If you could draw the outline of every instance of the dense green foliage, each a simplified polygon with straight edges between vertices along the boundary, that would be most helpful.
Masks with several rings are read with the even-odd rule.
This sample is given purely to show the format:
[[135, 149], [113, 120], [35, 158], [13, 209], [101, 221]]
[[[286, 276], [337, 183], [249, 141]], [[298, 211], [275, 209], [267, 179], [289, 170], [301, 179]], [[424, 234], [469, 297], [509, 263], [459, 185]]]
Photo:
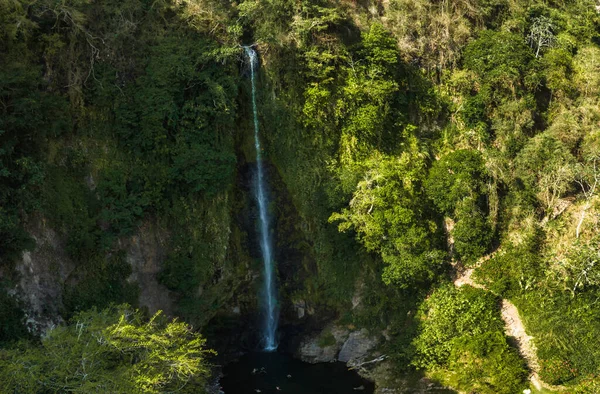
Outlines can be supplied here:
[[[600, 366], [598, 314], [593, 306], [599, 295], [598, 247], [600, 168], [600, 17], [594, 0], [545, 1], [505, 0], [346, 2], [331, 0], [218, 2], [210, 0], [182, 0], [110, 2], [0, 1], [0, 274], [8, 276], [22, 251], [35, 248], [33, 227], [41, 219], [57, 232], [74, 267], [64, 286], [64, 317], [115, 302], [135, 303], [139, 290], [126, 279], [132, 272], [126, 246], [149, 233], [161, 240], [159, 281], [175, 295], [176, 313], [195, 323], [205, 324], [250, 277], [257, 265], [250, 260], [247, 181], [241, 179], [252, 159], [248, 97], [241, 43], [255, 43], [261, 59], [257, 97], [265, 157], [280, 183], [273, 187], [290, 207], [273, 207], [286, 250], [303, 256], [280, 263], [283, 304], [297, 298], [348, 323], [391, 332], [390, 357], [400, 369], [412, 365], [465, 392], [519, 392], [526, 378], [522, 361], [503, 333], [497, 296], [514, 302], [537, 346], [542, 380], [593, 392]], [[474, 268], [473, 278], [489, 290], [455, 289], [447, 284], [453, 266]], [[22, 319], [12, 298], [0, 298], [0, 315], [16, 322]], [[0, 341], [10, 341], [25, 333], [4, 326]], [[361, 305], [351, 309], [351, 299], [360, 297]]]
[[[0, 261], [8, 270], [20, 251], [36, 246], [23, 226], [35, 224], [41, 214], [66, 242], [66, 251], [77, 267], [65, 287], [65, 317], [91, 306], [103, 307], [112, 302], [136, 302], [136, 288], [125, 280], [131, 272], [123, 255], [122, 241], [139, 231], [144, 222], [158, 221], [164, 226], [178, 226], [170, 250], [184, 249], [209, 250], [215, 243], [225, 248], [229, 241], [230, 209], [214, 209], [230, 198], [236, 163], [234, 143], [238, 87], [239, 28], [224, 25], [228, 10], [216, 4], [189, 2], [140, 2], [93, 4], [86, 1], [62, 3], [9, 1], [0, 3], [0, 53], [0, 138], [2, 143], [0, 151]], [[197, 294], [197, 288], [212, 278], [206, 271], [225, 265], [225, 252], [221, 251], [193, 257], [197, 267], [195, 275], [173, 277], [166, 284], [184, 298]], [[185, 259], [172, 258], [169, 269], [187, 270]], [[207, 217], [220, 224], [211, 230], [205, 221]], [[209, 319], [196, 312], [190, 317], [197, 321]], [[205, 214], [188, 214], [191, 205]], [[181, 285], [176, 281], [189, 281], [195, 289]]]
[[73, 392], [79, 393], [100, 392], [123, 393], [139, 392], [148, 393], [180, 392], [185, 393], [204, 393], [204, 385], [209, 369], [206, 358], [212, 353], [204, 348], [205, 340], [184, 323], [167, 320], [158, 313], [148, 320], [143, 318], [141, 313], [126, 304], [98, 312], [94, 310], [77, 314], [68, 326], [56, 328], [43, 338], [40, 347], [35, 347], [27, 343], [20, 343], [11, 348], [0, 350], [0, 379], [6, 392], [35, 393]]
[[442, 380], [456, 388], [484, 393], [512, 393], [519, 392], [526, 374], [523, 362], [515, 349], [509, 346], [504, 335], [502, 322], [496, 307], [498, 300], [487, 292], [467, 286], [459, 290], [452, 287], [438, 288], [423, 304], [420, 311], [422, 315], [421, 327], [414, 343], [417, 356], [413, 362], [417, 367], [430, 369], [437, 372]]
[[[265, 54], [265, 86], [277, 92], [277, 97], [262, 97], [265, 122], [273, 124], [267, 137], [272, 158], [279, 169], [299, 211], [307, 237], [313, 241], [319, 273], [328, 275], [347, 265], [327, 252], [333, 247], [347, 252], [347, 240], [333, 240], [325, 221], [354, 236], [375, 259], [363, 259], [363, 267], [351, 266], [359, 274], [354, 286], [373, 286], [371, 275], [380, 273], [385, 283], [398, 289], [412, 289], [412, 294], [369, 291], [368, 310], [354, 310], [354, 321], [396, 325], [397, 341], [407, 347], [415, 325], [411, 318], [386, 318], [400, 312], [399, 303], [411, 310], [433, 282], [444, 280], [445, 263], [453, 259], [463, 265], [478, 266], [474, 275], [496, 294], [514, 301], [521, 309], [528, 330], [535, 335], [541, 359], [552, 358], [589, 373], [600, 365], [589, 351], [585, 361], [552, 345], [541, 344], [542, 331], [563, 342], [567, 337], [545, 324], [543, 330], [536, 328], [543, 316], [524, 305], [544, 305], [544, 314], [559, 316], [568, 310], [545, 300], [596, 295], [594, 252], [569, 251], [564, 259], [551, 243], [559, 234], [561, 243], [592, 245], [594, 241], [575, 242], [572, 233], [592, 235], [597, 213], [597, 172], [593, 151], [597, 152], [598, 98], [588, 93], [597, 82], [595, 63], [598, 39], [598, 16], [593, 1], [537, 2], [478, 1], [440, 3], [424, 0], [396, 0], [372, 9], [325, 2], [292, 4], [273, 9], [274, 3], [244, 2], [244, 14]], [[444, 360], [442, 378], [454, 371], [465, 372], [446, 382], [467, 391], [516, 392], [525, 378], [521, 363], [498, 326], [490, 333], [450, 345], [455, 353]], [[592, 315], [576, 319], [572, 312], [568, 322], [579, 330], [578, 349], [591, 348], [596, 334]], [[582, 227], [566, 219], [559, 225], [560, 214], [581, 217]], [[401, 363], [411, 359], [411, 350], [396, 348]], [[430, 352], [442, 351], [442, 345], [432, 342], [422, 346]], [[444, 251], [444, 221], [452, 247]], [[338, 280], [339, 276], [329, 280], [321, 276], [319, 289]], [[494, 301], [482, 307], [490, 313], [499, 309]], [[478, 375], [481, 358], [485, 360], [484, 375]], [[575, 383], [574, 376], [564, 375], [561, 381]], [[395, 37], [393, 52], [386, 37]], [[511, 371], [507, 376], [493, 375], [501, 370]], [[490, 260], [480, 258], [495, 251]], [[573, 199], [577, 203], [563, 213]], [[377, 310], [381, 320], [372, 319]]]

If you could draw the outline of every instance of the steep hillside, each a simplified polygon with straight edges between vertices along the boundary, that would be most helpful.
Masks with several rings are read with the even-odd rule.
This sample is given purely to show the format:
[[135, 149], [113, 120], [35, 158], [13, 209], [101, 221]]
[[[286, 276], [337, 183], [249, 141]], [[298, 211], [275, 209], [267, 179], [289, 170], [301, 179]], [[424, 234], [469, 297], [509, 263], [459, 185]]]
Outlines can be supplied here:
[[[88, 321], [136, 367], [140, 355], [125, 345], [131, 333], [161, 335], [170, 325], [149, 320], [159, 309], [192, 325], [195, 331], [177, 330], [180, 349], [192, 349], [190, 373], [168, 373], [170, 352], [147, 377], [117, 362], [105, 368], [124, 368], [119, 390], [163, 391], [188, 378], [191, 390], [203, 390], [208, 356], [200, 331], [224, 354], [256, 345], [261, 253], [257, 243], [257, 209], [251, 193], [255, 162], [248, 62], [241, 46], [252, 44], [258, 55], [256, 102], [270, 195], [279, 293], [281, 349], [301, 353], [304, 346], [315, 357], [335, 358], [350, 338], [370, 344], [360, 358], [343, 357], [376, 381], [380, 390], [403, 390], [392, 376], [422, 376], [434, 386], [444, 385], [460, 392], [507, 393], [541, 389], [529, 380], [559, 392], [592, 393], [600, 390], [600, 313], [596, 307], [600, 282], [600, 12], [595, 0], [543, 1], [533, 0], [239, 1], [185, 0], [106, 2], [0, 0], [0, 319], [0, 382], [18, 392], [44, 392], [84, 387], [85, 379], [47, 389], [72, 367], [38, 370], [38, 386], [27, 386], [27, 365], [43, 365], [41, 347], [70, 342]], [[132, 329], [125, 335], [119, 329], [119, 312]], [[510, 317], [519, 316], [518, 335], [510, 327]], [[107, 376], [99, 366], [97, 382]]]

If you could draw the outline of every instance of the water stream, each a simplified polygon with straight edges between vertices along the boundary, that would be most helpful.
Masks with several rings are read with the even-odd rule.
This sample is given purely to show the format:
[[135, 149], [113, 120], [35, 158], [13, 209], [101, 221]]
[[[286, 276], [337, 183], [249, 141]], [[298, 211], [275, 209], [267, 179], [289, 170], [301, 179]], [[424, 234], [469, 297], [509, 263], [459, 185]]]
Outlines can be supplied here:
[[272, 243], [271, 235], [269, 226], [270, 222], [268, 207], [269, 203], [265, 185], [266, 183], [259, 134], [259, 126], [256, 99], [256, 90], [255, 75], [258, 64], [258, 59], [256, 53], [250, 46], [243, 47], [250, 62], [251, 90], [254, 131], [254, 135], [256, 154], [257, 173], [254, 186], [256, 198], [259, 210], [259, 242], [262, 255], [264, 270], [263, 287], [260, 296], [260, 300], [264, 318], [262, 330], [261, 346], [266, 351], [273, 351], [278, 347], [276, 334], [278, 321], [278, 311], [276, 295], [276, 287], [274, 275], [274, 265]]

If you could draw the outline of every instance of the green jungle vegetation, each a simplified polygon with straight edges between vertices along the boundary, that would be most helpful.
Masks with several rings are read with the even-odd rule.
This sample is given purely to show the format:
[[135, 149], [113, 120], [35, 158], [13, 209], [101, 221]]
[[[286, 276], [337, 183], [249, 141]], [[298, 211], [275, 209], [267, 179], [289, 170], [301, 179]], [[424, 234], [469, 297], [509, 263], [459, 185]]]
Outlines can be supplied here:
[[[0, 0], [0, 335], [0, 384], [11, 393], [93, 392], [202, 392], [211, 356], [201, 336], [188, 325], [136, 311], [139, 288], [125, 279], [132, 272], [119, 243], [147, 226], [168, 231], [166, 257], [158, 280], [175, 294], [176, 314], [200, 329], [234, 296], [254, 262], [247, 246], [248, 235], [238, 218], [247, 204], [238, 180], [244, 166], [253, 160], [247, 69], [241, 44], [255, 44], [261, 60], [257, 97], [265, 154], [293, 210], [277, 207], [291, 247], [304, 255], [293, 286], [282, 283], [282, 294], [336, 313], [340, 321], [375, 331], [387, 329], [392, 337], [385, 349], [398, 371], [416, 369], [459, 391], [473, 393], [515, 393], [529, 387], [527, 365], [504, 332], [499, 300], [510, 300], [517, 308], [537, 348], [541, 379], [557, 392], [590, 393], [600, 392], [600, 191], [600, 14], [595, 0], [308, 0], [241, 0], [237, 2], [206, 0]], [[20, 303], [8, 293], [19, 280], [14, 268], [23, 252], [36, 248], [30, 225], [42, 219], [64, 239], [66, 254], [76, 267], [72, 279], [65, 284], [63, 317], [68, 323], [40, 339], [28, 333]], [[454, 270], [472, 267], [474, 280], [488, 290], [451, 285]], [[362, 308], [349, 308], [357, 287], [361, 287]]]

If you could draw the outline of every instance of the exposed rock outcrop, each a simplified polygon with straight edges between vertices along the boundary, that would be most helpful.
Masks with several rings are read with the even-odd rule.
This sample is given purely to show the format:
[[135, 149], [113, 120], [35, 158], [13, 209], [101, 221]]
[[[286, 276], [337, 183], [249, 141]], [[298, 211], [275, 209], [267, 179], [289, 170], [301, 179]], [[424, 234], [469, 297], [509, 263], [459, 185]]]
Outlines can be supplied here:
[[[65, 285], [76, 268], [76, 264], [68, 256], [64, 239], [49, 226], [42, 216], [30, 221], [27, 230], [37, 245], [32, 250], [23, 252], [21, 259], [15, 263], [15, 270], [18, 275], [17, 285], [10, 292], [22, 305], [26, 318], [26, 324], [29, 331], [37, 335], [43, 335], [46, 331], [63, 322], [62, 314], [64, 310], [63, 298]], [[161, 269], [161, 264], [165, 257], [165, 244], [167, 237], [164, 231], [159, 231], [151, 223], [145, 223], [134, 235], [119, 242], [118, 249], [125, 250], [127, 262], [131, 265], [133, 271], [127, 281], [138, 283], [140, 288], [139, 305], [146, 308], [153, 313], [160, 309], [170, 316], [173, 311], [173, 301], [167, 288], [158, 283], [157, 276]]]
[[376, 347], [379, 342], [377, 338], [368, 335], [366, 328], [361, 330], [352, 332], [343, 345], [337, 357], [339, 361], [345, 362], [349, 365], [353, 365], [357, 362], [362, 360]]
[[330, 362], [335, 361], [339, 352], [349, 335], [349, 331], [345, 328], [333, 325], [328, 326], [322, 331], [315, 335], [308, 337], [302, 341], [296, 355], [303, 361], [310, 363]]
[[338, 361], [344, 362], [351, 366], [361, 362], [374, 350], [379, 343], [378, 338], [369, 335], [367, 330], [351, 331], [345, 327], [334, 325], [330, 325], [317, 334], [305, 338], [301, 343], [297, 352], [297, 356], [305, 362], [314, 363]]
[[131, 266], [132, 272], [128, 279], [129, 282], [137, 282], [140, 288], [139, 303], [140, 307], [146, 307], [151, 314], [161, 309], [168, 316], [172, 316], [174, 311], [173, 301], [169, 290], [163, 285], [158, 282], [157, 277], [162, 268], [162, 263], [166, 256], [166, 244], [168, 237], [165, 231], [161, 231], [148, 222], [141, 226], [136, 234], [121, 242], [121, 246], [125, 249], [126, 255], [126, 260]]
[[48, 227], [44, 219], [37, 219], [27, 229], [37, 244], [33, 250], [23, 252], [21, 260], [16, 262], [15, 269], [19, 275], [19, 282], [11, 292], [21, 303], [26, 316], [26, 324], [29, 331], [35, 334], [43, 334], [49, 329], [62, 322], [61, 313], [63, 306], [63, 283], [75, 266], [66, 254], [64, 242], [55, 231]]

